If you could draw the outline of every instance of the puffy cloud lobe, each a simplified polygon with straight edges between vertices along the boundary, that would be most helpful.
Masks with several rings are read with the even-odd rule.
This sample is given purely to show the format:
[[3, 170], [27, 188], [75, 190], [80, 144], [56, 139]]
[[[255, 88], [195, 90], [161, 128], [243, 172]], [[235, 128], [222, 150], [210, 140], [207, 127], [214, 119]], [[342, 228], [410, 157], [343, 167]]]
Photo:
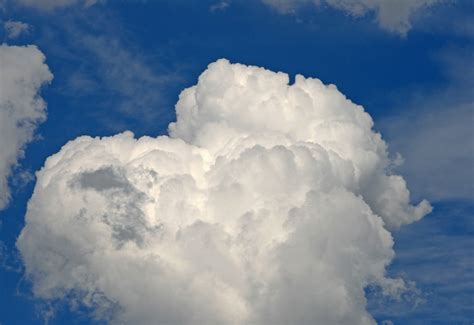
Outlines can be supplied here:
[[109, 318], [118, 322], [141, 324], [159, 323], [206, 324], [268, 324], [278, 322], [288, 324], [373, 324], [373, 319], [365, 310], [364, 286], [374, 282], [393, 291], [404, 287], [400, 281], [385, 278], [385, 268], [393, 257], [393, 241], [389, 230], [419, 219], [432, 209], [426, 201], [415, 207], [409, 204], [409, 193], [402, 178], [386, 173], [390, 163], [384, 141], [372, 129], [373, 122], [363, 108], [351, 102], [332, 85], [326, 86], [320, 80], [298, 76], [292, 86], [286, 74], [220, 60], [208, 66], [196, 85], [183, 91], [176, 106], [177, 122], [170, 125], [169, 136], [135, 138], [128, 132], [105, 138], [82, 137], [70, 142], [48, 159], [39, 173], [34, 195], [29, 202], [25, 226], [17, 242], [37, 297], [48, 299], [72, 299], [94, 309], [97, 317]]
[[261, 0], [265, 3], [273, 7], [282, 13], [290, 13], [295, 11], [299, 6], [304, 5], [313, 4], [318, 6], [322, 4], [327, 5], [335, 9], [343, 11], [352, 16], [358, 17], [363, 16], [371, 12], [375, 13], [377, 22], [380, 27], [390, 32], [396, 33], [404, 36], [411, 28], [411, 17], [418, 11], [443, 1], [444, 0], [399, 0], [395, 1], [377, 0]]
[[0, 171], [0, 210], [6, 206], [10, 198], [10, 192], [8, 186], [8, 178], [14, 165], [16, 165], [23, 152], [25, 145], [31, 141], [35, 130], [38, 124], [46, 119], [46, 104], [38, 94], [42, 85], [50, 82], [53, 76], [44, 62], [45, 58], [41, 51], [34, 46], [9, 46], [3, 43], [0, 47]]

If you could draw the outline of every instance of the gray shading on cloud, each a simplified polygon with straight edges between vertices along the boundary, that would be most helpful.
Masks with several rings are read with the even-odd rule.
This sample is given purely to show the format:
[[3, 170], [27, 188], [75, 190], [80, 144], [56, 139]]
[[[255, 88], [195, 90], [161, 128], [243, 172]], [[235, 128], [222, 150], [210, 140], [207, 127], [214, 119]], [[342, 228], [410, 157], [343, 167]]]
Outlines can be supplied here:
[[373, 121], [362, 107], [351, 102], [333, 85], [325, 85], [319, 80], [298, 75], [292, 85], [287, 74], [218, 60], [202, 73], [197, 84], [183, 91], [176, 106], [177, 121], [169, 125], [169, 136], [135, 138], [130, 131], [101, 139], [84, 136], [69, 142], [56, 154], [49, 157], [37, 176], [37, 184], [28, 205], [25, 225], [17, 242], [35, 296], [45, 301], [63, 301], [93, 309], [95, 317], [118, 323], [149, 324], [267, 324], [281, 322], [288, 324], [375, 324], [374, 318], [366, 311], [365, 287], [376, 285], [389, 295], [398, 296], [409, 287], [402, 279], [386, 277], [386, 268], [394, 257], [392, 230], [419, 220], [432, 210], [429, 202], [410, 205], [410, 194], [402, 177], [391, 173], [386, 143], [373, 129]]
[[76, 181], [78, 186], [83, 189], [93, 189], [99, 191], [103, 191], [111, 189], [121, 189], [127, 192], [129, 192], [130, 185], [126, 178], [117, 173], [112, 167], [106, 168], [108, 167], [90, 172], [85, 172], [79, 175]]

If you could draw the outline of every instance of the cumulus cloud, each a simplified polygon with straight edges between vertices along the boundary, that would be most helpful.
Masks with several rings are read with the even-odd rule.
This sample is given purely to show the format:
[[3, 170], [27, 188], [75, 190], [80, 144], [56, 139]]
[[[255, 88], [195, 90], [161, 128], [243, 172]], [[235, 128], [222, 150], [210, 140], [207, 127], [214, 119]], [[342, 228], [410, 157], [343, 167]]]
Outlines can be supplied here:
[[[119, 116], [125, 116], [129, 119], [140, 121], [145, 128], [150, 122], [150, 118], [155, 119], [162, 116], [163, 97], [163, 91], [167, 85], [178, 80], [178, 76], [167, 72], [162, 68], [160, 72], [141, 51], [135, 48], [126, 41], [111, 35], [101, 37], [79, 33], [75, 41], [87, 54], [92, 56], [98, 63], [93, 67], [97, 69], [98, 87], [109, 97], [104, 101], [105, 105], [114, 104]], [[77, 84], [73, 78], [70, 84], [74, 91], [86, 95], [93, 92], [86, 89], [80, 89], [82, 84]], [[108, 116], [104, 118], [110, 126], [115, 122], [120, 125], [119, 121], [114, 121]], [[136, 113], [141, 111], [141, 115]]]
[[312, 5], [319, 6], [324, 4], [335, 9], [340, 10], [352, 16], [357, 17], [365, 16], [370, 13], [374, 13], [378, 24], [382, 28], [390, 32], [396, 33], [404, 36], [411, 28], [411, 19], [414, 14], [419, 11], [442, 1], [443, 0], [399, 0], [395, 1], [377, 0], [261, 0], [266, 4], [271, 6], [283, 14], [295, 12], [300, 6], [307, 5]]
[[409, 193], [402, 178], [389, 173], [390, 162], [385, 142], [372, 129], [373, 121], [362, 107], [351, 102], [333, 85], [324, 85], [320, 80], [298, 76], [290, 86], [288, 75], [220, 60], [208, 66], [196, 85], [183, 91], [176, 106], [177, 121], [169, 125], [169, 136], [135, 138], [130, 132], [102, 138], [82, 137], [68, 143], [56, 154], [48, 158], [42, 170], [37, 173], [37, 184], [28, 205], [26, 224], [17, 242], [36, 297], [48, 300], [62, 299], [91, 308], [95, 316], [119, 323], [142, 324], [374, 324], [374, 319], [366, 312], [365, 286], [375, 283], [394, 295], [405, 287], [402, 280], [386, 278], [385, 269], [394, 256], [391, 230], [421, 218], [432, 209], [425, 200], [415, 207], [409, 204]]
[[30, 28], [30, 26], [26, 23], [19, 21], [15, 21], [9, 20], [5, 22], [4, 23], [4, 28], [6, 32], [8, 38], [13, 39], [17, 38], [21, 35], [28, 32]]
[[3, 44], [0, 48], [0, 155], [0, 210], [6, 206], [10, 198], [10, 192], [8, 186], [8, 179], [14, 166], [22, 156], [25, 145], [32, 140], [37, 125], [46, 119], [46, 104], [39, 95], [40, 88], [51, 81], [53, 76], [44, 62], [45, 57], [36, 46], [10, 46]]
[[[46, 27], [42, 43], [52, 55], [62, 60], [63, 64], [60, 71], [56, 71], [57, 77], [66, 80], [58, 90], [70, 99], [69, 105], [102, 125], [104, 129], [115, 132], [124, 131], [130, 123], [140, 125], [142, 134], [152, 129], [163, 129], [174, 117], [172, 111], [164, 109], [173, 104], [167, 96], [167, 91], [175, 89], [182, 81], [181, 72], [183, 68], [172, 63], [164, 56], [155, 53], [151, 56], [136, 44], [134, 36], [130, 34], [113, 13], [105, 13], [94, 10], [78, 16], [70, 12], [55, 17]], [[93, 103], [86, 109], [81, 108], [83, 99], [94, 97]]]

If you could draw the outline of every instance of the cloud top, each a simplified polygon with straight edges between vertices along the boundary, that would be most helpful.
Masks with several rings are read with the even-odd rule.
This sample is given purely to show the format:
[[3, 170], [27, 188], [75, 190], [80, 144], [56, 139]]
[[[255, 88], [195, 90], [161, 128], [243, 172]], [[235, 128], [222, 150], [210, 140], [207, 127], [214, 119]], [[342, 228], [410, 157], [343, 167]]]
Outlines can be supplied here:
[[374, 282], [393, 294], [404, 288], [403, 281], [385, 278], [385, 268], [394, 256], [391, 230], [419, 219], [432, 209], [425, 200], [416, 207], [409, 204], [409, 193], [402, 178], [388, 172], [390, 164], [384, 140], [372, 130], [373, 121], [362, 107], [352, 103], [332, 85], [324, 85], [320, 80], [298, 76], [291, 86], [288, 75], [220, 60], [208, 66], [196, 85], [183, 91], [176, 106], [177, 121], [169, 126], [169, 136], [135, 138], [128, 132], [105, 138], [82, 137], [70, 142], [48, 159], [40, 172], [33, 196], [29, 202], [25, 226], [17, 242], [36, 296], [45, 299], [66, 299], [91, 307], [97, 317], [125, 323], [236, 324], [269, 324], [278, 321], [287, 324], [373, 324], [374, 320], [365, 310], [364, 287]]

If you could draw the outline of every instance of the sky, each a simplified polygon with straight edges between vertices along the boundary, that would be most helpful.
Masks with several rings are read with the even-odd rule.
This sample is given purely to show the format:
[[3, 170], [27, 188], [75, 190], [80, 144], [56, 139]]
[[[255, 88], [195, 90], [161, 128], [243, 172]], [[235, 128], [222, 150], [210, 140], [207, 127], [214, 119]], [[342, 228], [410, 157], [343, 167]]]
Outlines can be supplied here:
[[4, 0], [0, 2], [0, 188], [0, 324], [103, 324], [107, 323], [218, 324], [471, 324], [474, 320], [474, 97], [474, 4], [468, 0], [369, 1], [317, 0], [194, 1], [178, 0]]

